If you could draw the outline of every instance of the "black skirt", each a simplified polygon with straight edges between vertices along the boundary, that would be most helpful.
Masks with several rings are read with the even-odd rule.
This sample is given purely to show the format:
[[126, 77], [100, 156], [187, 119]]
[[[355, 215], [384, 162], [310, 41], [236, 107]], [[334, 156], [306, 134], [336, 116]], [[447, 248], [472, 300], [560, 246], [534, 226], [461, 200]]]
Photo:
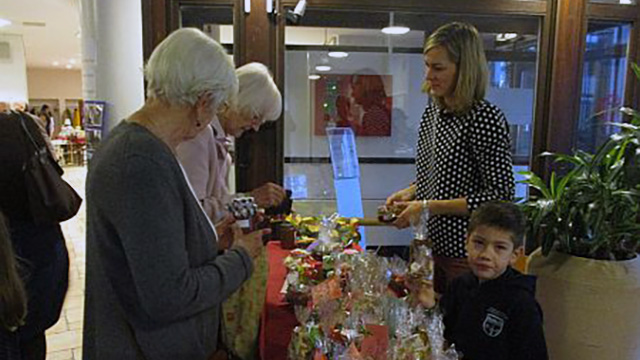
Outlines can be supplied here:
[[0, 328], [0, 359], [7, 360], [19, 360], [21, 359], [19, 343], [19, 338], [17, 332], [12, 332], [7, 330], [3, 328]]

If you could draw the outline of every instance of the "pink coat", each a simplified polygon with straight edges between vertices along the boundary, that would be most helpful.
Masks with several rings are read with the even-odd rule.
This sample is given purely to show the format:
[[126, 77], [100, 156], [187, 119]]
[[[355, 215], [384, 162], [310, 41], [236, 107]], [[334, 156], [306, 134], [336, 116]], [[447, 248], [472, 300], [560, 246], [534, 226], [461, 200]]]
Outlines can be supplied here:
[[228, 150], [230, 142], [216, 117], [198, 136], [191, 140], [181, 143], [177, 149], [177, 156], [185, 171], [198, 199], [214, 224], [219, 221], [227, 214], [226, 205], [231, 197], [228, 186], [228, 175], [232, 160]]

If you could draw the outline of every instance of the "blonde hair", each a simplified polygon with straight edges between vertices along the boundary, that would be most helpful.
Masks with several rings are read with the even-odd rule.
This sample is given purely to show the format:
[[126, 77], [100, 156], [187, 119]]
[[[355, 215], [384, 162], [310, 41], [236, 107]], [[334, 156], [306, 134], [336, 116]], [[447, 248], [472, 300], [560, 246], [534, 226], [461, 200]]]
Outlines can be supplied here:
[[[484, 99], [488, 80], [488, 69], [482, 40], [476, 28], [470, 24], [459, 22], [454, 22], [442, 26], [430, 35], [425, 43], [423, 54], [427, 54], [432, 49], [439, 46], [445, 49], [451, 61], [455, 63], [457, 68], [457, 77], [453, 95], [453, 104], [446, 105], [442, 97], [432, 97], [439, 107], [447, 108], [455, 113], [460, 114], [467, 112], [473, 105], [475, 101]], [[431, 89], [426, 80], [423, 84], [423, 91], [429, 93]]]

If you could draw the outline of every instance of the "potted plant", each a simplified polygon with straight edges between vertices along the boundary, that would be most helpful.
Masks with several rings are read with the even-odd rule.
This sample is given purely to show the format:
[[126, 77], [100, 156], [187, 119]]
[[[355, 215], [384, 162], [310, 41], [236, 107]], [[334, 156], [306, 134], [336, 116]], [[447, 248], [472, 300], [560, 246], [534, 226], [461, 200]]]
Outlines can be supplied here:
[[[619, 132], [613, 135], [592, 154], [577, 150], [572, 155], [543, 153], [554, 158], [556, 163], [567, 165], [562, 176], [553, 171], [547, 182], [531, 172], [523, 172], [526, 178], [523, 182], [539, 192], [521, 205], [528, 218], [527, 239], [536, 240], [540, 248], [530, 256], [528, 271], [539, 277], [536, 295], [544, 313], [545, 329], [550, 358], [566, 360], [575, 359], [640, 359], [640, 259], [637, 255], [640, 247], [640, 112], [624, 107], [619, 109], [630, 122], [609, 124], [620, 128]], [[640, 68], [634, 64], [633, 69], [640, 80]]]

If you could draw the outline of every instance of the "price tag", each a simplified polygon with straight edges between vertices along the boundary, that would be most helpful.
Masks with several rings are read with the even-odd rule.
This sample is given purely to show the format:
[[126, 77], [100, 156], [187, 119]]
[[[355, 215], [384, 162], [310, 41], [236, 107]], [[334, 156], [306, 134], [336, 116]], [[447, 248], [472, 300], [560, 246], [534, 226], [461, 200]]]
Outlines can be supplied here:
[[363, 340], [361, 348], [361, 353], [365, 358], [375, 360], [386, 360], [387, 356], [387, 351], [389, 346], [388, 327], [381, 325], [367, 324], [365, 327], [369, 334]]

